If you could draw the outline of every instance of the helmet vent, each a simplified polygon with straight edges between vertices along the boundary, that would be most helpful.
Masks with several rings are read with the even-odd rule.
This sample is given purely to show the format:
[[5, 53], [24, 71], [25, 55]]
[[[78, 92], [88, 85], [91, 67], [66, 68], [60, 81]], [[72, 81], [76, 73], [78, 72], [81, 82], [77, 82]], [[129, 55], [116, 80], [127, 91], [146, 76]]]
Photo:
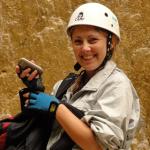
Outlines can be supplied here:
[[108, 17], [108, 13], [105, 12], [105, 16]]

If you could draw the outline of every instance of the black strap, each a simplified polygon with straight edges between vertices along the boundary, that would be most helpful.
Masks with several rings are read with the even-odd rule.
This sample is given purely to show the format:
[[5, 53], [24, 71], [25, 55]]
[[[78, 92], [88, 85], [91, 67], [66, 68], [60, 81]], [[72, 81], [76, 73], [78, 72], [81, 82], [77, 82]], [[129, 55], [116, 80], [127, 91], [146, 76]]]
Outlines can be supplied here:
[[[72, 150], [72, 149], [75, 144], [75, 142], [68, 136], [66, 132], [63, 132], [58, 141], [55, 142], [50, 149], [51, 150]], [[80, 119], [84, 116], [84, 112], [81, 110], [80, 110], [69, 104], [64, 102], [63, 104], [78, 118]]]
[[56, 96], [59, 100], [61, 100], [63, 96], [66, 92], [69, 87], [73, 84], [78, 75], [74, 73], [70, 73], [62, 82], [57, 91]]

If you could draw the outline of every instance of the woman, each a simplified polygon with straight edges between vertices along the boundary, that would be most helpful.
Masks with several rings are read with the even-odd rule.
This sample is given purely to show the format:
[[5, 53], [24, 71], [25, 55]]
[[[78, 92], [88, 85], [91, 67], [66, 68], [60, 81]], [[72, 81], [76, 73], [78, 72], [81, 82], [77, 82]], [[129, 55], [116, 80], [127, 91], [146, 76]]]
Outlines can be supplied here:
[[[76, 144], [72, 149], [97, 150], [130, 150], [131, 142], [134, 136], [135, 131], [138, 124], [140, 112], [139, 99], [132, 84], [125, 74], [121, 71], [111, 59], [114, 50], [120, 39], [119, 25], [117, 18], [112, 11], [103, 5], [96, 3], [86, 3], [77, 8], [73, 13], [68, 24], [67, 32], [71, 40], [72, 45], [77, 62], [77, 64], [83, 68], [75, 82], [67, 91], [62, 100], [84, 112], [84, 116], [80, 119], [73, 114], [68, 108], [55, 97], [58, 88], [61, 82], [56, 83], [53, 90], [52, 95], [48, 95], [42, 92], [36, 93], [32, 93], [24, 95], [27, 99], [26, 104], [26, 109], [34, 109], [50, 112], [55, 112], [56, 123], [52, 131], [47, 148], [48, 149], [59, 139], [63, 129]], [[36, 72], [29, 74], [30, 68], [19, 75], [23, 78], [29, 75], [28, 79], [31, 80], [35, 78]], [[19, 73], [19, 69], [17, 66], [16, 72]]]

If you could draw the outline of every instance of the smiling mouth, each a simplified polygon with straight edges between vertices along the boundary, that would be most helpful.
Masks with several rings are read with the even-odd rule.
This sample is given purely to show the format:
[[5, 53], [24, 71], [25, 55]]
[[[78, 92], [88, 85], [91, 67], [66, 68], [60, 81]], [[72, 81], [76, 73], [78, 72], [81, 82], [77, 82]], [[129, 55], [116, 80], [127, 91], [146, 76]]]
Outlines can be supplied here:
[[82, 59], [86, 61], [88, 61], [92, 60], [95, 56], [96, 55], [91, 55], [87, 56], [81, 56]]

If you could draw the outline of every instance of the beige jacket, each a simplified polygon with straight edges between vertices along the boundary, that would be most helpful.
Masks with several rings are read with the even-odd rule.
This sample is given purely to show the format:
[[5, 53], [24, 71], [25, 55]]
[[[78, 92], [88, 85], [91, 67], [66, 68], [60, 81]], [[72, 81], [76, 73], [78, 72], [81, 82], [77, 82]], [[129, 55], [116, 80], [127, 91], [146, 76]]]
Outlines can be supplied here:
[[[88, 124], [95, 134], [98, 143], [99, 143], [103, 146], [103, 150], [129, 150], [130, 148], [131, 142], [133, 138], [139, 121], [140, 113], [139, 99], [133, 86], [131, 82], [127, 77], [121, 70], [117, 68], [115, 63], [112, 61], [108, 61], [104, 69], [96, 73], [81, 90], [72, 96], [72, 92], [69, 89], [63, 99], [67, 101], [71, 104], [79, 109], [85, 111], [85, 116], [81, 119]], [[59, 138], [60, 134], [57, 124], [54, 128], [54, 131], [51, 136], [48, 144], [47, 149]], [[54, 87], [53, 94], [55, 94], [61, 82], [58, 82]], [[80, 150], [76, 145], [72, 150]]]

